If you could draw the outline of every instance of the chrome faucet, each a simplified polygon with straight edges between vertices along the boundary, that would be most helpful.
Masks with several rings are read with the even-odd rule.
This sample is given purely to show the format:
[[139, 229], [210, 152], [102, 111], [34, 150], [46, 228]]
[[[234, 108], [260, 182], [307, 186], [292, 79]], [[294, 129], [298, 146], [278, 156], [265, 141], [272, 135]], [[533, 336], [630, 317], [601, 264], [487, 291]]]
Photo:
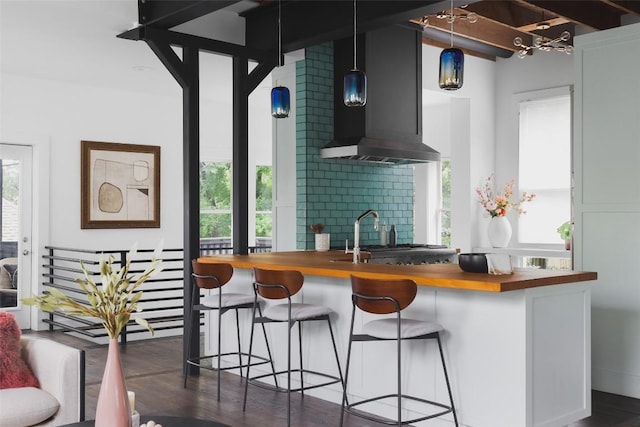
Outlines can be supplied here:
[[374, 228], [377, 232], [379, 228], [379, 216], [377, 211], [371, 210], [367, 210], [356, 219], [354, 223], [354, 235], [353, 258], [353, 263], [355, 264], [360, 263], [360, 248], [359, 244], [360, 236], [360, 221], [371, 214], [374, 218]]

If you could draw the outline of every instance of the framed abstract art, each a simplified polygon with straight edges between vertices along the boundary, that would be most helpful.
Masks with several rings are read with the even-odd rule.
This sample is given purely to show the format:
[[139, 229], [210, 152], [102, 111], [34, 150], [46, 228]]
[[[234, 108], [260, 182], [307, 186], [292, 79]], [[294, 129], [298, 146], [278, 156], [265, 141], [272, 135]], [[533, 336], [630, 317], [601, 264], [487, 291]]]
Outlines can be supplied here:
[[81, 141], [81, 229], [133, 228], [160, 228], [160, 146], [153, 146], [87, 141]]

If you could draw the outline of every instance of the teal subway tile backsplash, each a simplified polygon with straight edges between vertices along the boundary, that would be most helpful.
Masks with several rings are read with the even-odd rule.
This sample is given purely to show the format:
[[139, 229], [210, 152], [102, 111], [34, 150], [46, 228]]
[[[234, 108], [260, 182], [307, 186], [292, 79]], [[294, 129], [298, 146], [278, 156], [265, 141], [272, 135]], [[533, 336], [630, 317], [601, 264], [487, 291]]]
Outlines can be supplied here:
[[[413, 168], [409, 166], [393, 166], [344, 160], [321, 159], [318, 151], [333, 138], [333, 43], [327, 43], [306, 49], [305, 60], [296, 62], [296, 90], [297, 202], [297, 249], [313, 249], [315, 240], [309, 226], [316, 223], [325, 223], [325, 232], [331, 233], [331, 246], [343, 249], [347, 238], [353, 244], [353, 225], [356, 218], [367, 209], [374, 209], [378, 211], [381, 223], [396, 224], [399, 243], [411, 241], [413, 233]], [[361, 224], [361, 244], [378, 244], [380, 235], [373, 230], [373, 219], [368, 217]]]

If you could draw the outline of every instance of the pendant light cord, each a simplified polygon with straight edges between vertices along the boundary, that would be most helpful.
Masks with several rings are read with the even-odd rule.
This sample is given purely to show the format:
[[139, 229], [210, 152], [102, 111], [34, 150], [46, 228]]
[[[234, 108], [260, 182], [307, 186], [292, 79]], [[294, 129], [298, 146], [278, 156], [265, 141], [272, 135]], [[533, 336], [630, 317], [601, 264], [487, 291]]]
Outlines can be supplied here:
[[282, 66], [282, 57], [281, 48], [282, 50], [281, 41], [281, 0], [278, 0], [278, 67]]
[[354, 0], [353, 3], [353, 19], [354, 35], [353, 39], [354, 47], [353, 53], [354, 51], [354, 70], [358, 69], [357, 68], [356, 60], [357, 54], [357, 45], [356, 41], [357, 27], [357, 21], [356, 17], [357, 15], [356, 4], [356, 0]]
[[453, 0], [451, 0], [450, 19], [450, 47], [453, 48], [453, 35], [454, 19]]

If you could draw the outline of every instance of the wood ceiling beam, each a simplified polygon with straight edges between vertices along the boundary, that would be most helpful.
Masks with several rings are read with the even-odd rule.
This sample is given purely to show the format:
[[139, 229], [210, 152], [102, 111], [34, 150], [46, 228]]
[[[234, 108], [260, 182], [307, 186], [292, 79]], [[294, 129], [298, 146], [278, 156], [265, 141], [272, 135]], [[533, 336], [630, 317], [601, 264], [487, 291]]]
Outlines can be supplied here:
[[604, 30], [620, 26], [620, 17], [622, 13], [614, 9], [599, 1], [579, 1], [581, 2], [561, 0], [556, 1], [542, 0], [515, 0], [521, 4], [539, 10], [563, 17], [582, 25], [597, 30]]
[[540, 11], [534, 10], [522, 4], [516, 2], [499, 0], [500, 1], [489, 0], [485, 0], [467, 6], [465, 10], [476, 13], [481, 16], [509, 26], [519, 28], [536, 23], [541, 21], [542, 15]]
[[[571, 21], [563, 17], [559, 17], [551, 19], [547, 19], [543, 21], [549, 25], [549, 27], [555, 27], [566, 24]], [[538, 22], [519, 27], [517, 28], [521, 31], [526, 32], [533, 32], [537, 30], [540, 23]]]
[[[526, 33], [479, 15], [476, 23], [470, 23], [466, 20], [456, 20], [454, 24], [453, 33], [458, 36], [468, 39], [485, 43], [498, 48], [514, 52], [520, 50], [512, 43], [516, 37], [521, 37], [524, 43], [529, 45], [533, 42], [531, 34]], [[429, 16], [427, 27], [433, 28], [448, 33], [451, 31], [450, 26], [446, 19], [439, 19], [435, 17]], [[465, 13], [465, 9], [456, 9], [456, 13]]]
[[[463, 47], [457, 46], [462, 50], [465, 55], [473, 56], [484, 59], [492, 61], [496, 61], [496, 56], [475, 50]], [[450, 47], [450, 44], [427, 36], [423, 36], [422, 39], [423, 44], [424, 44], [444, 49]]]

